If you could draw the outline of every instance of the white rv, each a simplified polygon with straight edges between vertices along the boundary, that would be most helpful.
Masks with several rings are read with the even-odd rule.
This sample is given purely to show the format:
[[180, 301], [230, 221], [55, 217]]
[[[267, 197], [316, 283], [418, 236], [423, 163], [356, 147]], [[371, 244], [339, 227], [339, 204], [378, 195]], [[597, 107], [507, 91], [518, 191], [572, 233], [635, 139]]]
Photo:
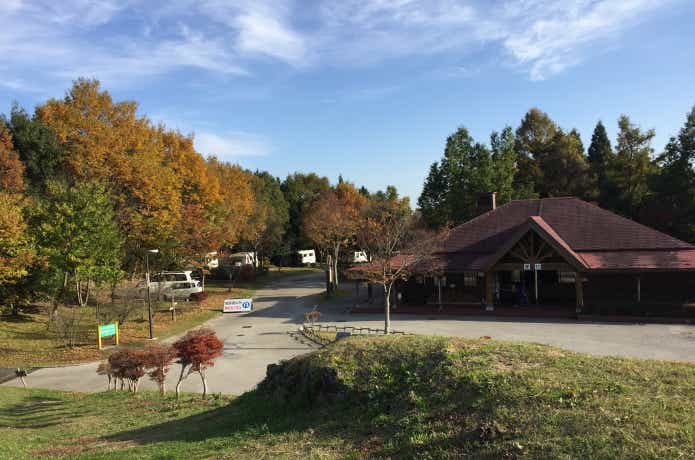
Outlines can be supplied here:
[[353, 258], [352, 262], [355, 263], [365, 263], [369, 261], [368, 257], [365, 251], [354, 251], [353, 256]]
[[258, 268], [258, 261], [256, 257], [256, 252], [240, 252], [234, 253], [229, 255], [228, 259], [231, 263], [231, 264], [236, 266], [241, 265], [252, 265]]
[[298, 250], [297, 253], [298, 253], [301, 264], [315, 264], [316, 262], [316, 257], [314, 249], [309, 249], [307, 250]]

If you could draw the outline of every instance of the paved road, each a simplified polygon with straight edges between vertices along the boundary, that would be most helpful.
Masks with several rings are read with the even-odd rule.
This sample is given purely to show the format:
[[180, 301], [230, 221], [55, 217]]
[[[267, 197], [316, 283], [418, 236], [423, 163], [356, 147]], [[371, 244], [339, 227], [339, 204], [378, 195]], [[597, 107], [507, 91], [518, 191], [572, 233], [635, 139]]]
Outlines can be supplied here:
[[[265, 375], [267, 365], [314, 349], [314, 345], [296, 334], [304, 313], [314, 305], [322, 292], [324, 278], [319, 274], [300, 274], [276, 281], [272, 286], [257, 291], [254, 300], [254, 312], [242, 314], [227, 314], [209, 321], [206, 326], [213, 328], [225, 343], [224, 354], [208, 372], [209, 391], [236, 394], [252, 389]], [[101, 391], [106, 388], [106, 377], [95, 374], [98, 362], [72, 366], [40, 369], [30, 374], [26, 379], [29, 387], [88, 392]], [[196, 373], [184, 380], [182, 387], [183, 392], [197, 392], [202, 390], [202, 385]], [[179, 365], [173, 365], [167, 380], [168, 389], [173, 389], [178, 377]], [[140, 388], [153, 389], [157, 387], [145, 377]], [[15, 379], [3, 385], [20, 386], [20, 382]]]
[[[392, 329], [415, 333], [471, 337], [490, 336], [494, 339], [515, 340], [543, 343], [594, 354], [695, 362], [695, 326], [685, 325], [592, 323], [561, 320], [548, 320], [498, 319], [463, 317], [438, 317], [434, 319], [412, 315], [393, 315]], [[313, 344], [304, 342], [295, 334], [305, 312], [321, 299], [324, 277], [320, 274], [299, 274], [277, 281], [274, 285], [258, 291], [255, 297], [255, 311], [247, 314], [228, 314], [212, 320], [206, 324], [215, 330], [225, 343], [225, 353], [209, 372], [210, 392], [238, 394], [253, 388], [264, 376], [268, 364], [313, 350]], [[30, 374], [27, 380], [29, 386], [88, 392], [105, 389], [105, 378], [96, 374], [96, 362], [83, 365], [43, 369]], [[346, 310], [355, 302], [348, 297], [322, 307], [322, 322], [377, 328], [383, 327], [383, 316], [374, 314], [349, 315]], [[183, 391], [200, 391], [202, 385], [196, 375], [192, 375], [183, 384]], [[176, 365], [171, 370], [168, 386], [173, 389], [178, 369]], [[143, 379], [143, 388], [155, 388], [152, 383]], [[15, 380], [5, 384], [18, 386], [19, 382]]]

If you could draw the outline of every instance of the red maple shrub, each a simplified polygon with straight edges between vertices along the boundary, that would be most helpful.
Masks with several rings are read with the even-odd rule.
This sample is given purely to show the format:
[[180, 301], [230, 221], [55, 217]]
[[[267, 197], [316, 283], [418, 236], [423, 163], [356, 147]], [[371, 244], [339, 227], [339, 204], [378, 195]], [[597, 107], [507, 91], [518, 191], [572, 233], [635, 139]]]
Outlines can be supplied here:
[[192, 373], [196, 372], [200, 375], [203, 385], [203, 399], [205, 399], [207, 394], [207, 385], [206, 372], [207, 368], [213, 366], [215, 359], [222, 355], [224, 344], [211, 329], [205, 328], [200, 328], [188, 332], [185, 336], [172, 344], [178, 358], [178, 362], [181, 366], [181, 372], [176, 387], [176, 394], [178, 399], [180, 392], [180, 387], [183, 379]]
[[154, 345], [144, 350], [145, 365], [147, 369], [147, 374], [151, 380], [157, 383], [159, 387], [160, 394], [164, 395], [166, 392], [166, 376], [169, 371], [170, 366], [176, 356], [176, 353], [174, 349], [170, 347], [158, 345]]
[[115, 379], [120, 379], [121, 384], [120, 388], [124, 389], [124, 383], [127, 382], [129, 390], [136, 393], [141, 379], [146, 373], [146, 353], [142, 350], [131, 350], [125, 349], [117, 351], [108, 357], [108, 362], [112, 378], [114, 378], [114, 388], [116, 384]]

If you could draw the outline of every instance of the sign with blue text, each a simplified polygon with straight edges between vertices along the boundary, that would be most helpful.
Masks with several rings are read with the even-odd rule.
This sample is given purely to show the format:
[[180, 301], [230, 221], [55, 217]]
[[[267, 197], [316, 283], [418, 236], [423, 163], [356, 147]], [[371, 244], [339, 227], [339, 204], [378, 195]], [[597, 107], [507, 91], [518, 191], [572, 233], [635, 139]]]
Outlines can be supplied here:
[[223, 309], [223, 313], [241, 312], [245, 312], [252, 311], [253, 306], [253, 302], [250, 298], [248, 299], [225, 299]]

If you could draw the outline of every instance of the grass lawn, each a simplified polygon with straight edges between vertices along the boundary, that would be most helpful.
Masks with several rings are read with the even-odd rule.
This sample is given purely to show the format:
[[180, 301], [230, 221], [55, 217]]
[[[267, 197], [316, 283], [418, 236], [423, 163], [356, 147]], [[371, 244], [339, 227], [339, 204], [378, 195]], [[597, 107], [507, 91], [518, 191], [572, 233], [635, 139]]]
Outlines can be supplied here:
[[[37, 308], [27, 309], [18, 317], [0, 316], [0, 367], [37, 367], [93, 361], [103, 358], [110, 350], [99, 351], [96, 342], [96, 309], [90, 306], [82, 308], [81, 312], [86, 318], [87, 333], [77, 346], [70, 348], [66, 347], [63, 341], [47, 328], [48, 317], [46, 313]], [[194, 302], [178, 302], [176, 321], [172, 321], [169, 302], [157, 302], [153, 304], [154, 315], [153, 320], [155, 337], [161, 339], [175, 335], [200, 324], [220, 314], [224, 298], [253, 296], [256, 289], [287, 276], [304, 272], [311, 273], [313, 269], [284, 268], [281, 272], [273, 269], [253, 282], [236, 283], [232, 289], [226, 282], [206, 281], [207, 299], [199, 304]], [[133, 313], [128, 321], [120, 327], [120, 344], [137, 346], [148, 342], [149, 336], [146, 303]]]
[[413, 336], [350, 337], [314, 353], [293, 359], [275, 368], [258, 389], [234, 399], [214, 398], [203, 404], [189, 396], [179, 403], [152, 393], [130, 395], [119, 391], [89, 395], [0, 387], [0, 458], [33, 458], [43, 456], [71, 458], [213, 458], [255, 459], [264, 458], [323, 459], [346, 458], [489, 458], [603, 458], [676, 459], [695, 458], [695, 365], [589, 356], [540, 345]]

